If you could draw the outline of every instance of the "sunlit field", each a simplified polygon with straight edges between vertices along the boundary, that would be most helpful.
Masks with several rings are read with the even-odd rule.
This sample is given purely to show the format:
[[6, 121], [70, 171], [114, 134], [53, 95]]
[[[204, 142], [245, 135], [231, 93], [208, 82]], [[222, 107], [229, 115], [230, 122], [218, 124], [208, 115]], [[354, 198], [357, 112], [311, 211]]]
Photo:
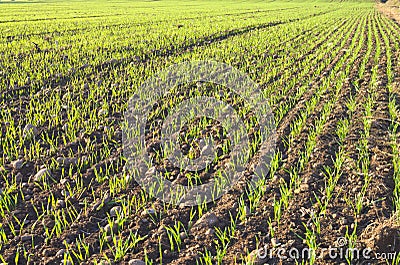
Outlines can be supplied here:
[[[380, 11], [375, 1], [264, 1], [248, 0], [184, 1], [170, 0], [148, 1], [7, 1], [1, 0], [0, 6], [0, 260], [1, 264], [289, 264], [400, 264], [400, 137], [398, 128], [400, 115], [400, 24]], [[149, 192], [137, 183], [135, 168], [128, 170], [123, 141], [125, 121], [129, 101], [134, 94], [143, 99], [145, 92], [138, 89], [148, 78], [175, 64], [199, 61], [220, 62], [237, 69], [255, 83], [273, 113], [276, 142], [268, 161], [260, 159], [262, 140], [259, 121], [246, 101], [246, 96], [226, 87], [199, 82], [173, 88], [152, 107], [144, 133], [145, 145], [136, 144], [135, 149], [148, 153], [150, 160], [146, 176], [160, 174], [170, 182], [192, 187], [213, 181], [224, 181], [220, 170], [232, 159], [232, 134], [214, 119], [197, 117], [179, 131], [179, 148], [188, 160], [196, 159], [212, 149], [202, 139], [213, 138], [214, 146], [210, 163], [203, 170], [190, 170], [171, 164], [166, 147], [160, 142], [163, 122], [182, 101], [194, 96], [208, 96], [230, 105], [243, 121], [248, 139], [248, 163], [240, 170], [242, 178], [220, 197], [197, 202], [195, 206], [177, 206], [156, 196], [157, 190]], [[258, 174], [254, 169], [257, 163], [264, 163], [269, 171], [258, 175], [257, 182], [248, 181]], [[139, 111], [142, 105], [136, 105], [134, 111]]]

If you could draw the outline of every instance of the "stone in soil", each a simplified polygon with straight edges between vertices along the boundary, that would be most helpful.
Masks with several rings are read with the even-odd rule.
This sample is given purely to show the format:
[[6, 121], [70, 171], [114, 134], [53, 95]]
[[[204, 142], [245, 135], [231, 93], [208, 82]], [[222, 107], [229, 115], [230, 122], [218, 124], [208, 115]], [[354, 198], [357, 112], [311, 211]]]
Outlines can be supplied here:
[[25, 234], [27, 235], [22, 235], [21, 238], [22, 243], [23, 242], [27, 242], [32, 240], [33, 236], [31, 235]]
[[183, 240], [187, 238], [187, 233], [185, 232], [181, 232], [180, 234], [180, 238]]
[[148, 209], [146, 209], [142, 211], [141, 216], [144, 217], [154, 215], [156, 214], [156, 211], [154, 209], [150, 208]]
[[147, 264], [143, 261], [139, 259], [135, 259], [131, 260], [127, 263], [130, 265], [145, 265]]
[[107, 224], [104, 228], [105, 233], [108, 235], [113, 234], [117, 232], [119, 227], [118, 228], [118, 223], [115, 222], [111, 224]]
[[113, 207], [110, 211], [110, 216], [113, 217], [118, 217], [116, 216], [121, 215], [122, 211], [122, 207], [120, 206], [117, 206]]
[[216, 225], [219, 221], [219, 220], [215, 214], [210, 212], [204, 215], [196, 222], [194, 226], [197, 227], [212, 227]]
[[71, 157], [58, 157], [56, 160], [59, 165], [62, 166], [66, 167], [71, 166], [76, 166], [78, 162], [77, 158], [73, 157], [69, 158]]
[[47, 181], [50, 176], [51, 178], [51, 171], [49, 169], [45, 168], [44, 168], [40, 170], [35, 174], [34, 179], [35, 182], [40, 182]]
[[35, 125], [30, 124], [28, 124], [24, 127], [23, 132], [23, 137], [26, 138], [30, 138], [34, 137], [38, 135], [38, 130]]
[[23, 159], [20, 159], [16, 160], [12, 162], [11, 163], [12, 168], [16, 170], [18, 170], [22, 169], [22, 168], [24, 164], [24, 160]]

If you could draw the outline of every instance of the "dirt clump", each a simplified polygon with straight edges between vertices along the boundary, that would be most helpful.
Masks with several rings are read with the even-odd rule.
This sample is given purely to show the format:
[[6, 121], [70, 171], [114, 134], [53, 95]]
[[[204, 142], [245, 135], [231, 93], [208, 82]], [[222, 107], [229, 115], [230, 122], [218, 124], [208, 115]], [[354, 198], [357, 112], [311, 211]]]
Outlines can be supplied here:
[[393, 217], [378, 223], [374, 223], [366, 227], [360, 237], [360, 242], [365, 244], [365, 246], [371, 249], [376, 253], [385, 253], [400, 252], [400, 222]]

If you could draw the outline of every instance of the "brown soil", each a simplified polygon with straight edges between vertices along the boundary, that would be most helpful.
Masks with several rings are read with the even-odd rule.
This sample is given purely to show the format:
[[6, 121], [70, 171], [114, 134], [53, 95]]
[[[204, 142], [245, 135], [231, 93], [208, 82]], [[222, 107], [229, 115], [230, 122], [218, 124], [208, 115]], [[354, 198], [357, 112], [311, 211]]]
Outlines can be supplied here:
[[396, 0], [389, 0], [385, 3], [377, 2], [377, 6], [378, 10], [392, 19], [400, 23], [400, 1]]

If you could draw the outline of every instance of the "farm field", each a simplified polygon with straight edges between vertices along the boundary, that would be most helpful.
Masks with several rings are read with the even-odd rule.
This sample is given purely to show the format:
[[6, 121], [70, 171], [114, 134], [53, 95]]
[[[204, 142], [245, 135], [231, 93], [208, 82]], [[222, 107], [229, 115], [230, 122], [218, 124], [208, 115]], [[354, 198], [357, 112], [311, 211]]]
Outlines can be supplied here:
[[[171, 0], [149, 1], [0, 1], [0, 264], [354, 264], [400, 264], [400, 36], [400, 23], [395, 20], [397, 3], [390, 1], [390, 15], [385, 13], [385, 4], [372, 1], [261, 1], [255, 0], [181, 1]], [[191, 97], [213, 98], [228, 105], [244, 123], [248, 163], [233, 168], [242, 177], [225, 192], [210, 200], [199, 200], [192, 205], [177, 205], [167, 200], [164, 187], [160, 184], [147, 191], [137, 178], [142, 169], [131, 161], [127, 153], [146, 152], [151, 162], [146, 164], [145, 177], [161, 175], [173, 183], [191, 187], [207, 183], [224, 183], [223, 167], [228, 167], [239, 138], [233, 133], [235, 121], [226, 123], [207, 117], [191, 117], [190, 123], [183, 125], [173, 121], [175, 111]], [[152, 105], [143, 130], [143, 145], [126, 141], [131, 120], [126, 120], [129, 111], [141, 111], [142, 106], [131, 98], [146, 98], [152, 91], [139, 90], [143, 83], [154, 75], [177, 64], [201, 61], [222, 63], [240, 71], [260, 89], [254, 92], [265, 104], [249, 105], [248, 100], [254, 91], [238, 91], [227, 86], [198, 81], [173, 87]], [[177, 146], [190, 161], [202, 156], [209, 150], [208, 139], [215, 145], [208, 165], [200, 170], [191, 170], [172, 164], [167, 146], [162, 143], [166, 119], [179, 134]], [[265, 105], [270, 107], [272, 146], [264, 162], [262, 123], [255, 110]], [[267, 171], [256, 171], [259, 163], [266, 167]], [[132, 134], [139, 133], [140, 128], [134, 126]], [[228, 68], [212, 74], [218, 77]]]

